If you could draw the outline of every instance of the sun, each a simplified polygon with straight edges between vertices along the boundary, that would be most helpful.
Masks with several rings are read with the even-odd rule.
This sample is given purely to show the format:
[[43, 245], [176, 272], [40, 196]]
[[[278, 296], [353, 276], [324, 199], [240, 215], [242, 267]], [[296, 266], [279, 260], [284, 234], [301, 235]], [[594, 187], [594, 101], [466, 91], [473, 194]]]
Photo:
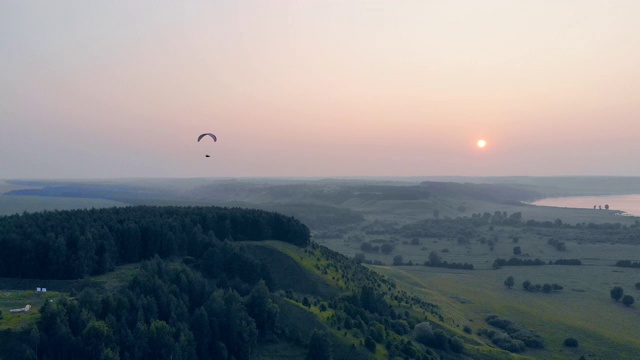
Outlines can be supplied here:
[[479, 148], [484, 148], [487, 144], [487, 142], [483, 139], [479, 139], [477, 142], [478, 149]]

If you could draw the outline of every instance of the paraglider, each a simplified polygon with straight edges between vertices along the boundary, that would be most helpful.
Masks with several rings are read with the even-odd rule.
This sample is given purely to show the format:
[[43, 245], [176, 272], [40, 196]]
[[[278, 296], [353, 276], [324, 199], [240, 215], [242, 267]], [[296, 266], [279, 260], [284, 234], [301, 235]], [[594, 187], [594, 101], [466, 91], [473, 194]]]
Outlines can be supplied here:
[[210, 133], [203, 133], [198, 137], [197, 141], [200, 142], [201, 139], [206, 136], [210, 136], [213, 140], [215, 142], [217, 141], [217, 137], [214, 134]]
[[[212, 141], [217, 142], [217, 138], [214, 134], [210, 133], [204, 133], [200, 135], [199, 135], [197, 139], [197, 142], [200, 142], [201, 139], [207, 136], [209, 136], [214, 140]], [[207, 154], [204, 156], [208, 158], [211, 156], [208, 154]]]

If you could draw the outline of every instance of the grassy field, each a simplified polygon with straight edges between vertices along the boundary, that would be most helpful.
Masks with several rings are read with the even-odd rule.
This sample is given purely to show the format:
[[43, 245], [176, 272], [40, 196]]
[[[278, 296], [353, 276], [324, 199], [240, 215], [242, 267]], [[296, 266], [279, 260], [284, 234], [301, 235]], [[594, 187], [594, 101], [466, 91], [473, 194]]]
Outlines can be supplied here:
[[[366, 241], [378, 245], [388, 242], [396, 244], [394, 251], [389, 255], [366, 253], [366, 259], [379, 261], [391, 265], [394, 256], [401, 255], [404, 263], [410, 262], [419, 266], [372, 266], [375, 270], [396, 280], [412, 292], [441, 306], [447, 318], [461, 327], [468, 326], [475, 332], [482, 328], [492, 328], [483, 321], [490, 314], [499, 315], [538, 333], [545, 339], [545, 350], [527, 350], [523, 355], [541, 359], [576, 359], [583, 355], [588, 359], [634, 359], [640, 354], [640, 340], [637, 336], [637, 321], [640, 315], [638, 304], [627, 307], [610, 299], [609, 290], [616, 285], [623, 287], [626, 293], [640, 300], [640, 291], [635, 289], [634, 284], [640, 281], [640, 269], [620, 268], [613, 266], [618, 259], [640, 260], [640, 245], [633, 241], [629, 243], [615, 243], [606, 237], [585, 239], [586, 230], [568, 229], [521, 228], [497, 225], [492, 231], [486, 225], [478, 235], [496, 241], [492, 249], [474, 238], [467, 244], [460, 244], [453, 238], [420, 238], [420, 245], [410, 245], [407, 239], [392, 233], [371, 235], [357, 228], [339, 239], [320, 239], [320, 243], [349, 256], [362, 253], [361, 244]], [[584, 222], [633, 224], [637, 218], [617, 216], [603, 211], [526, 207], [522, 210], [523, 219], [548, 220], [559, 218], [568, 223], [580, 223]], [[540, 259], [546, 262], [559, 259], [581, 259], [583, 266], [566, 266], [554, 265], [509, 267], [493, 270], [492, 265], [496, 258], [512, 258], [514, 246], [520, 246], [522, 252], [521, 259]], [[368, 222], [378, 220], [399, 226], [419, 219], [433, 217], [426, 209], [400, 221], [397, 213], [384, 215], [384, 211], [367, 213]], [[421, 266], [435, 250], [446, 262], [473, 263], [475, 270], [459, 270]], [[555, 293], [529, 292], [523, 290], [521, 284], [525, 279], [535, 283], [557, 283], [563, 286], [563, 290]], [[548, 243], [549, 239], [558, 236], [565, 242], [566, 251], [559, 251]], [[575, 337], [581, 345], [575, 349], [563, 347], [563, 339]], [[515, 278], [515, 288], [507, 289], [502, 282], [510, 275]], [[464, 204], [477, 212], [483, 204], [470, 204]], [[517, 243], [511, 239], [515, 236], [519, 237]], [[514, 209], [508, 205], [503, 209]]]
[[[36, 322], [39, 317], [39, 313], [38, 309], [47, 301], [52, 301], [62, 294], [52, 291], [46, 293], [36, 292], [35, 288], [32, 290], [6, 290], [0, 291], [0, 311], [2, 311], [2, 317], [0, 320], [0, 331], [8, 329], [17, 330], [25, 329]], [[31, 309], [27, 312], [19, 313], [10, 313], [10, 309], [18, 309], [23, 308], [27, 305], [31, 305]]]
[[[376, 270], [400, 282], [411, 284], [413, 289], [431, 289], [439, 294], [439, 303], [449, 316], [458, 319], [462, 326], [467, 325], [475, 331], [481, 328], [491, 328], [482, 321], [488, 315], [495, 314], [515, 322], [542, 335], [547, 345], [545, 350], [530, 350], [526, 353], [537, 358], [552, 359], [576, 358], [583, 354], [591, 359], [633, 359], [640, 351], [640, 340], [636, 333], [639, 311], [634, 307], [628, 308], [610, 299], [608, 291], [614, 283], [622, 284], [632, 295], [639, 295], [632, 285], [640, 276], [639, 271], [610, 274], [597, 267], [544, 267], [533, 269], [522, 267], [497, 270], [471, 271], [450, 270], [415, 266], [411, 267], [377, 267]], [[562, 292], [548, 294], [525, 292], [519, 284], [526, 279], [536, 282], [558, 282], [565, 287]], [[566, 337], [575, 337], [580, 343], [579, 349], [569, 351], [561, 345]], [[516, 287], [507, 290], [502, 281], [510, 274], [516, 279]]]
[[72, 198], [50, 197], [27, 196], [0, 195], [0, 215], [10, 215], [25, 212], [34, 212], [48, 210], [59, 210], [82, 209], [99, 208], [119, 206], [127, 206], [124, 203], [110, 200], [98, 199]]

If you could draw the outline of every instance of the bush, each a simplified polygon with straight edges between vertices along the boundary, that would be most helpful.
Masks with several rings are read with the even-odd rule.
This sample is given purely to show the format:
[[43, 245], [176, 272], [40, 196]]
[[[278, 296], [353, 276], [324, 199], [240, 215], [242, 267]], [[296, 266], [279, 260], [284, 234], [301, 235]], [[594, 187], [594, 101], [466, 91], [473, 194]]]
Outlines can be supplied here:
[[636, 282], [638, 283], [635, 283], [635, 288], [639, 290], [640, 290], [640, 282]]
[[395, 247], [395, 245], [393, 244], [386, 243], [381, 245], [380, 250], [383, 254], [387, 254], [387, 255], [392, 253]]
[[631, 306], [634, 302], [635, 301], [633, 297], [630, 295], [625, 295], [622, 297], [622, 301], [625, 306]]
[[465, 325], [463, 329], [464, 332], [468, 334], [472, 334], [473, 331], [472, 330], [469, 326]]
[[610, 290], [610, 294], [611, 298], [615, 300], [615, 301], [619, 301], [622, 297], [624, 293], [624, 292], [623, 288], [619, 286], [616, 286]]
[[446, 333], [442, 330], [438, 329], [434, 331], [434, 337], [433, 341], [429, 344], [430, 346], [438, 349], [447, 350], [447, 349], [449, 342], [449, 338]]
[[565, 339], [563, 344], [564, 344], [565, 347], [578, 347], [578, 340], [574, 338], [570, 337]]
[[534, 332], [529, 330], [520, 330], [513, 333], [508, 334], [514, 339], [522, 341], [526, 347], [533, 348], [544, 348], [545, 346], [544, 342], [541, 336]]
[[418, 324], [414, 328], [414, 336], [416, 340], [424, 345], [428, 345], [432, 342], [434, 337], [434, 333], [431, 326], [428, 322], [423, 322]]
[[525, 343], [519, 340], [515, 340], [505, 334], [500, 334], [493, 337], [492, 343], [500, 348], [508, 351], [514, 353], [519, 353], [525, 350]]

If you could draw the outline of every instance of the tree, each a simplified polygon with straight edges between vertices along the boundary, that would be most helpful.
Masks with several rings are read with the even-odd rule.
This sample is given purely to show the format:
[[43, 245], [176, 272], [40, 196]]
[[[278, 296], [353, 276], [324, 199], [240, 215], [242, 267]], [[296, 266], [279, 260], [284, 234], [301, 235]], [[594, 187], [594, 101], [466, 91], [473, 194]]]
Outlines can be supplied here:
[[274, 331], [278, 323], [280, 308], [270, 299], [269, 291], [264, 280], [260, 280], [260, 281], [251, 292], [246, 303], [247, 312], [254, 320], [259, 333], [263, 336], [270, 332]]
[[564, 344], [565, 347], [578, 347], [578, 340], [572, 337], [570, 337], [565, 339], [563, 344]]
[[640, 282], [636, 282], [638, 283], [635, 283], [635, 288], [639, 290], [640, 290]]
[[605, 204], [605, 210], [609, 210], [609, 205], [607, 204]]
[[526, 280], [522, 283], [523, 289], [528, 291], [531, 285], [531, 282], [528, 280]]
[[635, 301], [633, 297], [632, 296], [627, 294], [622, 297], [622, 301], [625, 306], [631, 306], [634, 302]]
[[372, 352], [376, 353], [376, 343], [371, 336], [367, 336], [365, 339], [365, 347]]
[[314, 330], [311, 336], [309, 344], [309, 348], [307, 356], [307, 360], [328, 360], [332, 359], [332, 345], [329, 334], [325, 331]]
[[519, 246], [515, 246], [513, 249], [513, 254], [516, 255], [521, 255], [521, 247]]
[[395, 247], [395, 245], [394, 244], [386, 243], [381, 245], [380, 250], [382, 253], [387, 255], [392, 253]]
[[618, 301], [623, 297], [624, 292], [623, 288], [619, 286], [616, 286], [610, 290], [610, 295], [613, 300]]
[[434, 337], [434, 333], [431, 325], [427, 322], [423, 322], [418, 324], [414, 328], [414, 336], [416, 340], [424, 345], [428, 345], [432, 342]]
[[514, 277], [510, 275], [504, 281], [504, 285], [510, 289], [514, 286], [515, 282]]
[[365, 242], [361, 244], [360, 249], [365, 252], [371, 252], [373, 247], [372, 244], [368, 242]]
[[402, 255], [395, 255], [393, 259], [393, 265], [403, 265], [403, 259]]
[[442, 261], [442, 259], [439, 254], [435, 251], [431, 251], [429, 255], [429, 262], [432, 266], [439, 265]]

